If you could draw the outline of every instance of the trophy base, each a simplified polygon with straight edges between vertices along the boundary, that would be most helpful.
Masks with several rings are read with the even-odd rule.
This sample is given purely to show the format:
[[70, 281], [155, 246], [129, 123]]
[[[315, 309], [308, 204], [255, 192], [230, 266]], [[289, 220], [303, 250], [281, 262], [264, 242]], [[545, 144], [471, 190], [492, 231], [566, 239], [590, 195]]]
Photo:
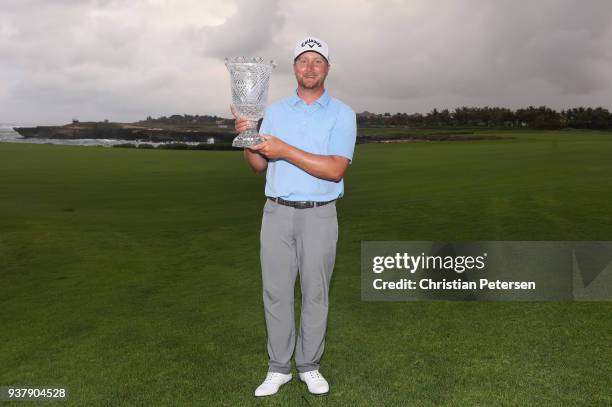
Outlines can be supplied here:
[[258, 132], [254, 130], [248, 130], [242, 133], [241, 133], [234, 139], [232, 143], [232, 147], [245, 148], [258, 144], [264, 141], [264, 139], [260, 137]]

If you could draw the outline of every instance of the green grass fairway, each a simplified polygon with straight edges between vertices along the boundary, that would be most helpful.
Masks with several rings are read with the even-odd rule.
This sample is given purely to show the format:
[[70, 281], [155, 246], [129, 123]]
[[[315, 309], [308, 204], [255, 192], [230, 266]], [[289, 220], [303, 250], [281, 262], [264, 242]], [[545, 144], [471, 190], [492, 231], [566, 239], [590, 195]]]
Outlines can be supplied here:
[[359, 145], [346, 176], [346, 197], [338, 203], [340, 238], [332, 288], [326, 351], [321, 370], [331, 384], [329, 397], [310, 397], [304, 384], [295, 380], [274, 396], [257, 400], [251, 395], [268, 370], [258, 253], [264, 178], [251, 173], [238, 151], [180, 151], [117, 149], [0, 143], [0, 385], [69, 387], [72, 406], [158, 405], [293, 406], [321, 405], [358, 406], [603, 406], [612, 404], [612, 303], [361, 302], [360, 297], [360, 241], [365, 240], [612, 240], [612, 132], [495, 132], [489, 134], [513, 135], [517, 138], [491, 141], [422, 142]]

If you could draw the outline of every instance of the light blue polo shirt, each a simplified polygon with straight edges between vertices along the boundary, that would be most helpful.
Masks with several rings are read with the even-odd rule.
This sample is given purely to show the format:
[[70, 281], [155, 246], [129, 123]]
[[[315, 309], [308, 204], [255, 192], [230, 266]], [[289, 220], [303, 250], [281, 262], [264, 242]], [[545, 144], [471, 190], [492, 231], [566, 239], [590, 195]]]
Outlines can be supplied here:
[[[276, 102], [267, 107], [259, 134], [270, 134], [297, 148], [313, 154], [343, 156], [352, 161], [356, 138], [356, 114], [349, 106], [330, 96], [326, 90], [322, 96], [309, 106], [295, 92], [293, 96]], [[334, 182], [314, 177], [298, 167], [284, 160], [270, 160], [267, 165], [265, 195], [271, 197], [277, 197], [292, 201], [329, 201], [344, 196], [344, 181]]]

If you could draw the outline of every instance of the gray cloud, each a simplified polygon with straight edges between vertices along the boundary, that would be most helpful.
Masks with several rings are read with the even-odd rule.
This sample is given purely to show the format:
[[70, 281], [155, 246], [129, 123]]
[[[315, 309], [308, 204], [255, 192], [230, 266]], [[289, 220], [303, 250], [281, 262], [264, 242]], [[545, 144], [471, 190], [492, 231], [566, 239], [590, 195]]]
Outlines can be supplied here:
[[238, 56], [261, 52], [274, 44], [275, 35], [279, 34], [285, 19], [279, 11], [279, 0], [265, 0], [256, 2], [251, 0], [239, 0], [236, 5], [236, 12], [221, 25], [210, 27], [204, 27], [193, 34], [198, 36], [203, 44], [203, 52], [207, 55], [220, 58], [227, 56]]
[[[532, 80], [540, 80], [556, 88], [559, 94], [587, 93], [609, 85], [609, 75], [604, 68], [612, 62], [609, 56], [602, 52], [610, 38], [610, 13], [612, 7], [604, 2], [590, 3], [588, 11], [580, 11], [575, 3], [554, 1], [531, 4], [504, 2], [471, 1], [447, 3], [434, 12], [430, 9], [422, 9], [403, 19], [388, 19], [384, 31], [378, 32], [372, 26], [366, 35], [379, 43], [380, 47], [374, 47], [370, 40], [365, 39], [367, 53], [357, 52], [346, 56], [350, 66], [355, 66], [358, 74], [370, 78], [354, 91], [358, 96], [377, 95], [393, 99], [412, 99], [451, 93], [469, 97], [498, 98], [498, 104], [504, 103], [503, 95], [514, 87], [524, 88], [527, 96], [533, 96], [529, 90]], [[371, 65], [359, 62], [368, 57], [378, 62], [384, 74], [372, 76]], [[362, 23], [359, 18], [353, 23]], [[365, 40], [361, 36], [354, 40]]]
[[461, 105], [499, 105], [515, 107], [541, 103], [559, 108], [577, 105], [601, 105], [612, 109], [612, 48], [612, 4], [606, 1], [542, 0], [530, 3], [503, 1], [474, 0], [329, 2], [316, 0], [308, 2], [253, 1], [241, 0], [231, 3], [205, 2], [197, 0], [112, 0], [82, 1], [4, 0], [0, 5], [0, 122], [63, 123], [75, 116], [84, 119], [130, 121], [153, 115], [191, 113], [228, 115], [229, 77], [221, 60], [228, 55], [260, 55], [277, 61], [270, 92], [271, 100], [286, 96], [295, 86], [291, 65], [294, 42], [308, 35], [320, 36], [330, 44], [332, 69], [327, 83], [331, 93], [360, 111], [427, 111], [434, 107], [451, 108]]

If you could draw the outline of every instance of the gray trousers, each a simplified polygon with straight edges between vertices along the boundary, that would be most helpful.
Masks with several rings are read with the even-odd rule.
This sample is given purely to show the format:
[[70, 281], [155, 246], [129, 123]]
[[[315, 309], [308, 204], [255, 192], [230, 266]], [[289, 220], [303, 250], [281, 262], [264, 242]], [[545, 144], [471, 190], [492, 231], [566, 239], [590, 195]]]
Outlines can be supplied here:
[[[328, 292], [335, 261], [338, 228], [335, 202], [323, 206], [304, 209], [297, 209], [266, 200], [261, 229], [261, 260], [264, 308], [267, 331], [267, 348], [269, 356], [269, 371], [288, 374], [291, 370], [291, 358], [295, 350], [296, 365], [299, 372], [306, 372], [318, 369], [320, 360], [323, 354], [328, 312]], [[294, 288], [298, 272], [300, 276], [300, 285], [302, 298], [300, 324], [296, 347], [294, 309]]]

